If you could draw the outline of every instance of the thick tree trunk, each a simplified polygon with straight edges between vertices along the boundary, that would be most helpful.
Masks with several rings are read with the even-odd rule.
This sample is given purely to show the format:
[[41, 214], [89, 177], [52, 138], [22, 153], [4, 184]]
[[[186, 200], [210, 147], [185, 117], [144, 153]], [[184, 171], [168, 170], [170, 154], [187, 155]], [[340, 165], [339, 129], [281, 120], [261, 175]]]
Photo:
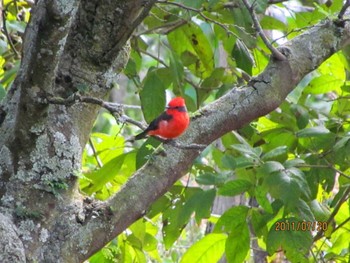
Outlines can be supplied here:
[[[80, 170], [81, 155], [98, 110], [96, 106], [81, 104], [70, 107], [44, 104], [46, 95], [67, 97], [76, 92], [83, 92], [91, 96], [102, 98], [107, 95], [117, 75], [128, 61], [128, 50], [125, 46], [126, 42], [133, 30], [147, 14], [153, 1], [118, 1], [78, 0], [64, 1], [48, 0], [38, 2], [33, 9], [30, 22], [26, 30], [21, 68], [16, 79], [3, 104], [1, 112], [4, 119], [1, 124], [0, 137], [0, 196], [4, 222], [14, 222], [7, 228], [0, 228], [0, 247], [9, 247], [2, 251], [4, 259], [17, 258], [19, 263], [25, 259], [29, 262], [79, 262], [91, 255], [96, 249], [91, 235], [86, 229], [86, 236], [80, 236], [79, 242], [73, 243], [71, 238], [82, 225], [81, 221], [85, 214], [83, 199], [78, 194], [75, 173]], [[0, 260], [2, 262], [16, 262], [16, 260]], [[110, 215], [100, 215], [106, 217]]]
[[[44, 98], [49, 94], [65, 98], [76, 92], [84, 92], [88, 95], [102, 98], [107, 95], [117, 74], [126, 63], [129, 54], [125, 44], [133, 30], [147, 14], [155, 0], [104, 1], [94, 0], [39, 0], [33, 10], [31, 20], [26, 31], [22, 63], [14, 84], [0, 107], [0, 262], [82, 262], [143, 215], [151, 203], [167, 191], [186, 171], [198, 154], [198, 150], [179, 149], [169, 145], [164, 145], [165, 154], [160, 154], [135, 173], [120, 191], [104, 203], [84, 202], [77, 189], [75, 172], [79, 170], [82, 152], [98, 110], [95, 106], [84, 104], [69, 106], [47, 105]], [[287, 43], [283, 50], [288, 59], [284, 61], [272, 60], [264, 72], [242, 88], [234, 89], [220, 99], [200, 110], [186, 134], [181, 140], [182, 144], [196, 143], [209, 144], [230, 130], [237, 129], [246, 123], [275, 109], [302, 78], [335, 52], [350, 42], [349, 25], [326, 21]]]

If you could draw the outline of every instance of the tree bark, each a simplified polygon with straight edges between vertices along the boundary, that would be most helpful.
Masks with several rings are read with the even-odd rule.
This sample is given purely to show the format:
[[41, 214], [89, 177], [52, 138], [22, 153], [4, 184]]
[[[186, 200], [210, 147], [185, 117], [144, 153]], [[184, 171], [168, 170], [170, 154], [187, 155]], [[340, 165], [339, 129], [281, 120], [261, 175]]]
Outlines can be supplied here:
[[[120, 233], [144, 214], [152, 203], [166, 192], [188, 169], [200, 152], [196, 150], [177, 148], [169, 144], [133, 175], [119, 192], [105, 202], [87, 202], [79, 193], [75, 174], [80, 168], [82, 152], [98, 110], [97, 106], [86, 104], [76, 104], [69, 106], [45, 104], [45, 98], [48, 94], [65, 98], [78, 92], [103, 99], [108, 93], [116, 77], [128, 60], [128, 49], [125, 45], [132, 32], [148, 13], [155, 0], [131, 0], [127, 1], [71, 0], [39, 0], [33, 9], [30, 22], [26, 30], [22, 63], [16, 79], [0, 107], [0, 234], [1, 262], [59, 262], [82, 262]], [[199, 110], [185, 135], [178, 140], [182, 144], [198, 143], [207, 145], [231, 130], [238, 129], [247, 123], [274, 110], [296, 86], [301, 79], [334, 53], [350, 42], [350, 32], [348, 23], [328, 20], [306, 31], [280, 48], [288, 60], [278, 61], [272, 58], [264, 72], [250, 81], [246, 86], [233, 89], [218, 100]]]

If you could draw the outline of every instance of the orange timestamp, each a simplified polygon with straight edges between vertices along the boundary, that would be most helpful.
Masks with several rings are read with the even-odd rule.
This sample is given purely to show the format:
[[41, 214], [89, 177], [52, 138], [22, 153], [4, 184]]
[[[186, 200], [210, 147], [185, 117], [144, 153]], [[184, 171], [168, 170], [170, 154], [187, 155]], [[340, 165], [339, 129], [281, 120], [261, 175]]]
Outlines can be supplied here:
[[328, 228], [328, 222], [324, 221], [291, 221], [285, 220], [287, 221], [277, 221], [274, 226], [276, 231], [321, 231], [325, 232]]

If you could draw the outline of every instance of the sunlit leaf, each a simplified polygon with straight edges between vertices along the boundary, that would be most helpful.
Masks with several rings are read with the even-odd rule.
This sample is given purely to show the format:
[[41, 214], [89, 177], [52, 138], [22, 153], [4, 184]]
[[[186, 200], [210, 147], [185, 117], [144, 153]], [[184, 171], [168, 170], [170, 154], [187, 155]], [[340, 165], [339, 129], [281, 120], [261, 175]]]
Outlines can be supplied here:
[[228, 235], [222, 234], [207, 234], [204, 238], [200, 240], [189, 248], [179, 263], [200, 263], [217, 262], [222, 256], [224, 252], [225, 248], [225, 243]]
[[226, 241], [225, 252], [228, 262], [233, 263], [239, 263], [243, 262], [249, 250], [250, 246], [250, 240], [249, 231], [248, 227], [246, 223], [244, 223], [236, 226], [232, 229]]

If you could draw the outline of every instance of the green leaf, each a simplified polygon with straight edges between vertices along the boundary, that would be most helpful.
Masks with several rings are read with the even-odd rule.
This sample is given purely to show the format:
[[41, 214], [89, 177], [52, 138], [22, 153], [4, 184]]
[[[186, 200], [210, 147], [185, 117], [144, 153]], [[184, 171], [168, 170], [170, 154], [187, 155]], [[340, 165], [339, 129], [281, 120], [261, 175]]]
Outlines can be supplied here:
[[300, 138], [307, 137], [315, 137], [324, 135], [330, 133], [330, 131], [326, 128], [323, 126], [318, 126], [316, 127], [306, 128], [298, 131], [296, 134], [296, 136]]
[[[274, 223], [269, 232], [267, 238], [267, 252], [271, 255], [282, 248], [286, 256], [290, 261], [294, 263], [298, 262], [305, 263], [309, 262], [309, 261], [306, 255], [311, 247], [313, 241], [312, 236], [310, 231], [296, 231], [298, 224], [300, 225], [301, 221], [296, 218], [291, 217], [279, 220]], [[282, 225], [284, 228], [282, 231]]]
[[248, 4], [249, 2], [250, 6], [253, 6], [255, 11], [258, 13], [264, 13], [266, 9], [268, 6], [268, 0], [262, 0], [258, 1], [252, 0], [248, 0]]
[[176, 53], [172, 52], [171, 52], [169, 56], [170, 61], [170, 65], [169, 69], [171, 70], [171, 75], [173, 79], [173, 82], [174, 86], [173, 86], [175, 95], [176, 94], [181, 94], [184, 92], [180, 89], [183, 87], [184, 71], [184, 66], [181, 62], [180, 59]]
[[236, 162], [237, 158], [235, 158], [231, 155], [224, 155], [221, 160], [222, 162], [222, 168], [229, 169], [229, 170], [233, 170], [237, 168], [237, 164]]
[[293, 167], [290, 168], [286, 170], [289, 175], [291, 176], [292, 180], [296, 182], [299, 186], [300, 191], [301, 189], [302, 194], [306, 199], [310, 199], [311, 195], [311, 192], [306, 179], [305, 175], [300, 169]]
[[267, 212], [272, 214], [273, 213], [273, 209], [271, 205], [270, 201], [267, 197], [267, 191], [261, 187], [256, 187], [255, 190], [255, 197], [260, 206]]
[[252, 183], [246, 180], [240, 179], [236, 179], [238, 180], [233, 180], [226, 183], [221, 187], [220, 186], [218, 194], [225, 196], [234, 196], [240, 194], [249, 190], [253, 187]]
[[242, 144], [235, 144], [230, 146], [232, 147], [232, 148], [254, 159], [259, 159], [259, 151], [257, 151], [257, 148], [253, 148], [249, 146]]
[[275, 216], [273, 215], [268, 213], [264, 213], [260, 208], [252, 208], [251, 211], [251, 222], [254, 229], [255, 233], [257, 237], [266, 236], [268, 232], [268, 227], [267, 229], [268, 222]]
[[250, 241], [248, 225], [245, 223], [237, 225], [233, 228], [226, 241], [225, 252], [228, 262], [233, 263], [239, 263], [244, 262], [244, 260], [249, 250], [250, 246]]
[[264, 15], [260, 22], [261, 25], [264, 30], [268, 30], [266, 29], [273, 30], [282, 30], [282, 31], [286, 30], [286, 25], [282, 22], [276, 18], [275, 18], [271, 16]]
[[336, 92], [341, 95], [341, 89], [346, 79], [345, 69], [340, 57], [337, 53], [328, 59], [324, 62], [322, 64], [317, 70], [321, 76], [316, 77], [310, 81], [309, 85], [305, 88], [304, 92], [314, 94], [321, 94], [329, 92]]
[[169, 249], [178, 238], [186, 225], [192, 214], [195, 211], [200, 200], [191, 199], [196, 193], [204, 191], [199, 188], [187, 188], [184, 192], [182, 187], [177, 187], [172, 189], [174, 192], [175, 197], [172, 202], [171, 206], [163, 212], [163, 216], [162, 218], [163, 222], [163, 226], [162, 230], [164, 243], [166, 249]]
[[207, 235], [202, 239], [197, 242], [189, 248], [181, 259], [180, 263], [199, 263], [218, 262], [222, 256], [224, 252], [225, 248], [225, 244], [227, 237], [225, 234], [216, 234], [212, 233]]
[[195, 217], [197, 224], [200, 224], [201, 219], [205, 218], [209, 218], [211, 213], [211, 209], [215, 198], [216, 196], [216, 191], [215, 189], [211, 189], [209, 190], [200, 192], [194, 195], [191, 199], [195, 204]]
[[117, 156], [121, 155], [124, 151], [124, 137], [120, 136], [111, 135], [103, 133], [93, 133], [91, 136], [92, 141], [93, 141], [96, 152], [98, 156], [102, 162], [104, 164], [108, 162]]
[[13, 20], [13, 21], [6, 20], [7, 30], [11, 31], [9, 32], [17, 31], [21, 33], [24, 33], [26, 27], [26, 23], [22, 21], [17, 21]]
[[202, 88], [210, 89], [214, 89], [218, 87], [222, 84], [225, 71], [225, 68], [215, 68], [210, 76], [203, 81], [201, 85]]
[[312, 200], [309, 205], [312, 212], [316, 220], [320, 222], [325, 222], [328, 220], [331, 213], [329, 209], [324, 205], [321, 203], [320, 203], [315, 199], [316, 200]]
[[144, 237], [143, 245], [143, 249], [146, 251], [152, 251], [157, 249], [158, 242], [157, 238], [152, 235], [148, 233], [146, 233]]
[[129, 228], [132, 232], [133, 234], [138, 240], [143, 241], [146, 233], [146, 226], [144, 222], [143, 223], [143, 219], [140, 219], [138, 220], [132, 224]]
[[[118, 174], [118, 173], [122, 166], [125, 158], [127, 154], [123, 154], [114, 158], [103, 166], [103, 167], [95, 171], [85, 174], [85, 177], [89, 179], [92, 183], [90, 185], [82, 189], [83, 191], [89, 195], [99, 190], [108, 182], [114, 179]], [[126, 179], [126, 177], [124, 181], [125, 183]]]
[[266, 153], [262, 156], [262, 160], [265, 161], [272, 160], [283, 157], [284, 160], [287, 159], [287, 154], [288, 150], [287, 146], [280, 146]]
[[198, 184], [205, 185], [212, 185], [219, 186], [225, 182], [227, 178], [227, 176], [220, 174], [208, 172], [206, 172], [196, 177], [195, 179]]
[[268, 189], [272, 197], [282, 200], [285, 204], [292, 203], [294, 202], [294, 200], [298, 199], [301, 193], [301, 190], [298, 184], [291, 176], [288, 172], [283, 170], [284, 171], [279, 171], [271, 173], [266, 175], [263, 182], [264, 187]]
[[151, 159], [155, 148], [157, 148], [161, 143], [160, 141], [155, 139], [156, 138], [149, 137], [140, 148], [137, 152], [136, 159], [136, 169], [138, 169], [144, 165], [147, 161]]
[[291, 104], [291, 110], [295, 116], [297, 123], [299, 129], [302, 129], [306, 127], [309, 122], [310, 117], [309, 114], [308, 110], [306, 109], [302, 106], [297, 104], [293, 104], [292, 106]]
[[3, 86], [0, 84], [0, 101], [6, 96], [6, 92]]
[[252, 74], [252, 67], [254, 64], [254, 59], [250, 53], [250, 52], [246, 46], [241, 40], [237, 39], [233, 49], [232, 51], [232, 55], [236, 61], [237, 66], [243, 70], [250, 75]]
[[336, 143], [333, 148], [334, 152], [335, 151], [341, 150], [340, 149], [345, 147], [349, 147], [350, 136], [345, 136], [338, 141]]
[[304, 200], [300, 199], [299, 199], [292, 205], [296, 207], [293, 208], [293, 212], [297, 215], [299, 219], [309, 222], [315, 222], [315, 218], [309, 206]]
[[237, 225], [241, 225], [246, 223], [247, 213], [248, 215], [249, 208], [245, 206], [237, 206], [227, 210], [219, 219], [215, 226], [214, 231], [215, 233], [220, 232], [225, 232], [230, 233]]
[[344, 80], [340, 80], [331, 75], [322, 75], [320, 76], [315, 78], [311, 80], [307, 87], [306, 87], [304, 91], [305, 93], [314, 94], [323, 94], [329, 92], [335, 91], [339, 91], [344, 82]]
[[257, 177], [259, 178], [263, 178], [275, 172], [283, 171], [285, 168], [281, 163], [274, 161], [269, 161], [261, 165], [257, 170]]
[[166, 102], [165, 93], [166, 88], [163, 83], [157, 75], [157, 71], [150, 69], [143, 83], [143, 87], [140, 93], [141, 104], [145, 120], [149, 123], [154, 119], [160, 115], [160, 113], [164, 111]]
[[195, 217], [197, 224], [200, 224], [201, 219], [205, 218], [209, 218], [211, 213], [211, 208], [214, 201], [216, 195], [216, 191], [215, 189], [211, 189], [206, 191], [204, 191], [200, 189], [188, 199], [184, 205], [182, 210], [181, 213], [181, 217], [186, 218], [190, 216], [194, 212], [196, 212]]
[[[168, 34], [168, 40], [176, 54], [180, 54], [180, 57], [185, 60], [183, 62], [187, 64], [187, 66], [195, 75], [199, 77], [206, 78], [210, 76], [214, 68], [214, 57], [212, 49], [206, 35], [204, 34], [202, 30], [197, 24], [193, 23], [189, 23], [177, 29]], [[188, 55], [184, 54], [191, 54], [191, 60], [195, 63], [189, 64]], [[193, 56], [198, 57], [195, 61]]]
[[284, 162], [284, 167], [287, 168], [295, 167], [296, 166], [305, 164], [305, 160], [297, 158], [293, 159], [287, 160]]
[[185, 6], [192, 7], [197, 9], [201, 7], [204, 2], [207, 2], [204, 0], [194, 0], [190, 1], [186, 0], [180, 0], [177, 2], [179, 2], [185, 5]]
[[146, 263], [147, 261], [146, 256], [142, 250], [137, 248], [133, 247], [135, 253], [135, 257], [134, 262], [142, 263]]

